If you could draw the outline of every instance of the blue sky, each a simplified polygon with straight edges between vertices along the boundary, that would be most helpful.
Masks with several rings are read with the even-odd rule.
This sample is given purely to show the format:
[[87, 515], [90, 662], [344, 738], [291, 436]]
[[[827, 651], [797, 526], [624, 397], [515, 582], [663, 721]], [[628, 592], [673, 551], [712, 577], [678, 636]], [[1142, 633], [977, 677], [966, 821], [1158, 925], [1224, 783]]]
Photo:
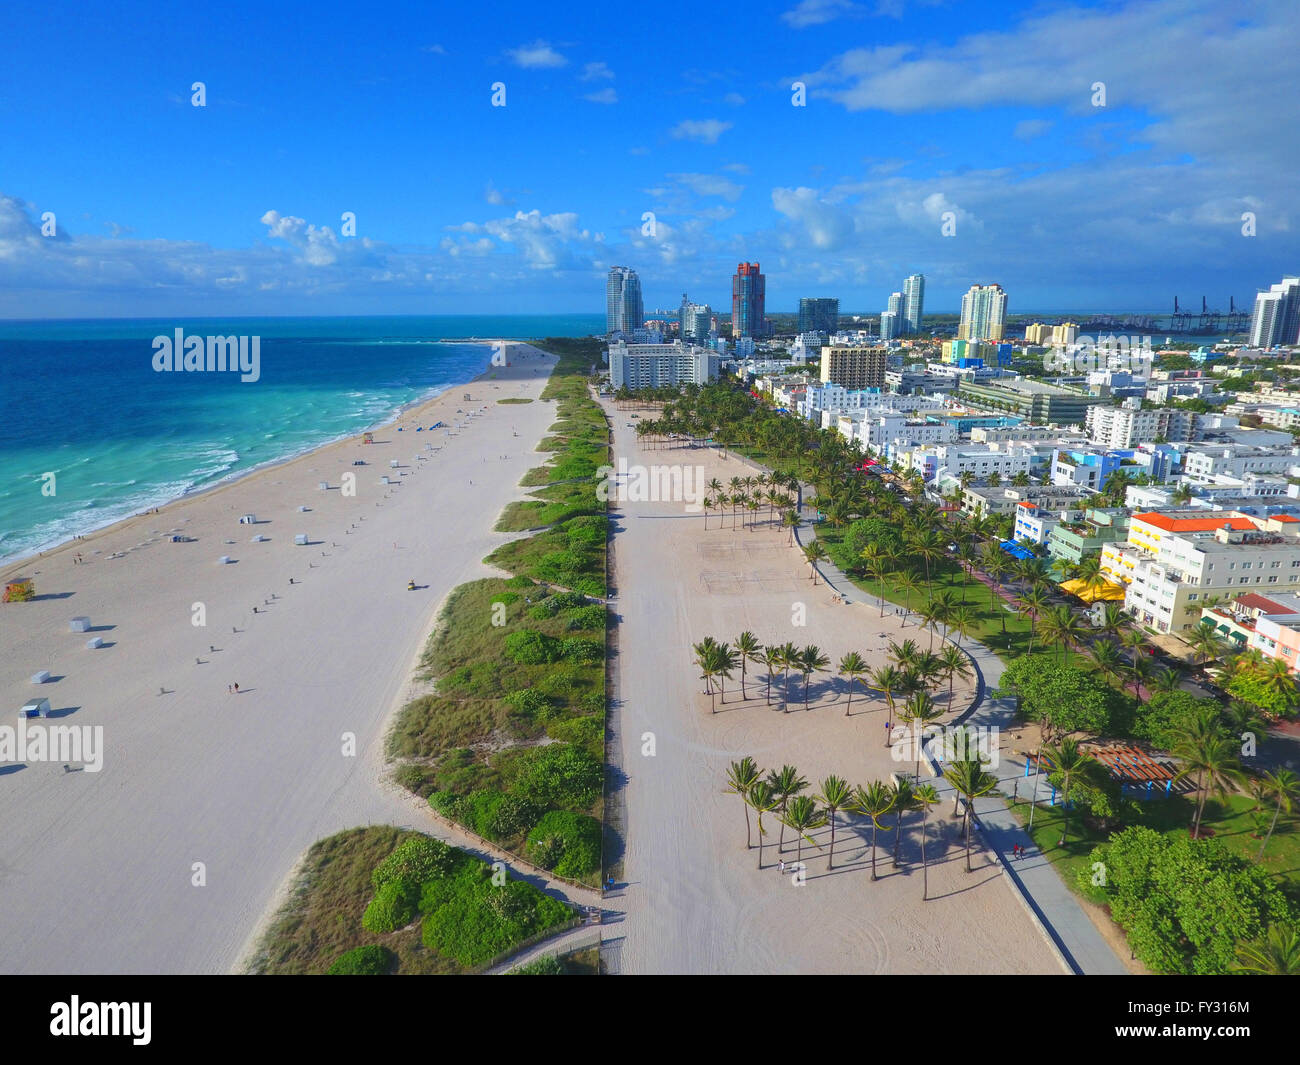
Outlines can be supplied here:
[[[913, 270], [928, 275], [927, 310], [953, 310], [970, 283], [998, 281], [1009, 291], [1009, 310], [1164, 309], [1174, 296], [1226, 306], [1296, 270], [1300, 5], [1293, 0], [1078, 3], [805, 0], [770, 4], [479, 4], [49, 4], [11, 7], [0, 70], [0, 318], [232, 314], [483, 313], [602, 311], [604, 273], [612, 263], [639, 269], [648, 307], [676, 305], [682, 292], [729, 310], [729, 276], [740, 259], [763, 263], [770, 310], [794, 309], [800, 295], [839, 296], [843, 310], [877, 311]], [[206, 84], [206, 107], [191, 106], [193, 82]], [[792, 106], [793, 82], [806, 85], [806, 107]], [[505, 84], [505, 107], [490, 106], [494, 82]], [[355, 212], [356, 236], [343, 236], [341, 215]], [[1242, 213], [1254, 214], [1256, 236], [1242, 235]], [[41, 235], [43, 214], [54, 212], [55, 234]], [[654, 235], [642, 234], [644, 212], [655, 213]]]

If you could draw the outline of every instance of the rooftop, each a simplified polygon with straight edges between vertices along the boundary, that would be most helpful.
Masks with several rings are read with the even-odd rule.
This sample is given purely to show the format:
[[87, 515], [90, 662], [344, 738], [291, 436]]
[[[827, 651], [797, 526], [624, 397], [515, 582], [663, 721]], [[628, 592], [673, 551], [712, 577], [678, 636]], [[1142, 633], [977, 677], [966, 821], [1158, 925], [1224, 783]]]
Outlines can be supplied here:
[[1212, 532], [1226, 525], [1235, 530], [1244, 531], [1257, 531], [1257, 526], [1246, 517], [1228, 517], [1221, 514], [1215, 517], [1179, 518], [1157, 512], [1147, 512], [1133, 515], [1133, 520], [1143, 522], [1167, 532], [1183, 533], [1192, 532]]

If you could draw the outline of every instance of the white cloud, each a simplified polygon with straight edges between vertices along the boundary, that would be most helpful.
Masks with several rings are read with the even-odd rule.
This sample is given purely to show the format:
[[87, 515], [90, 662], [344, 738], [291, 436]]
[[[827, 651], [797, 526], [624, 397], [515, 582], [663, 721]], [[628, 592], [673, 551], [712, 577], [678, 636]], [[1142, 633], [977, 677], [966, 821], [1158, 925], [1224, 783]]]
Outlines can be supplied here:
[[722, 169], [731, 171], [739, 174], [746, 175], [751, 172], [751, 168], [745, 163], [733, 163], [725, 164]]
[[746, 101], [744, 96], [737, 92], [732, 91], [726, 94], [723, 98], [723, 102], [732, 106], [740, 106], [744, 105]]
[[733, 202], [738, 199], [743, 191], [743, 187], [725, 178], [713, 175], [696, 173], [676, 173], [667, 175], [668, 178], [689, 189], [698, 196], [715, 196]]
[[421, 48], [421, 51], [431, 54], [445, 56], [447, 53], [445, 48], [439, 44], [431, 44]]
[[590, 102], [609, 105], [616, 104], [618, 101], [616, 90], [612, 87], [607, 87], [592, 93], [586, 94], [582, 98]]
[[859, 6], [849, 0], [802, 0], [799, 4], [781, 15], [782, 20], [796, 29], [827, 23], [843, 16], [860, 10]]
[[670, 131], [672, 136], [676, 139], [685, 139], [707, 144], [715, 144], [723, 133], [732, 127], [732, 123], [721, 121], [714, 118], [704, 120], [685, 120], [681, 122]]
[[1016, 139], [1024, 141], [1031, 141], [1044, 135], [1051, 130], [1054, 124], [1051, 120], [1030, 119], [1018, 122], [1014, 128], [1013, 135]]
[[518, 67], [529, 69], [557, 68], [566, 65], [568, 61], [564, 56], [554, 50], [547, 41], [539, 39], [531, 44], [508, 50], [506, 54]]
[[852, 214], [822, 197], [817, 190], [805, 187], [791, 188], [777, 188], [772, 189], [772, 205], [778, 212], [794, 222], [814, 248], [825, 251], [843, 248], [855, 232], [855, 223]]
[[337, 261], [339, 252], [339, 240], [328, 226], [317, 227], [296, 216], [283, 216], [274, 210], [269, 210], [259, 220], [268, 227], [268, 236], [286, 241], [299, 251], [303, 260], [313, 266], [331, 265]]
[[585, 64], [580, 78], [581, 81], [588, 81], [604, 79], [613, 79], [615, 76], [604, 61], [598, 61]]
[[[1296, 20], [1294, 0], [1251, 0], [1231, 19], [1217, 0], [1129, 0], [1099, 7], [1042, 7], [1006, 29], [968, 35], [951, 44], [885, 45], [847, 50], [816, 71], [798, 76], [818, 96], [836, 101], [850, 111], [876, 109], [898, 114], [1008, 106], [1055, 107], [1089, 121], [1116, 121], [1131, 140], [1150, 145], [1172, 159], [1191, 152], [1199, 157], [1293, 168], [1300, 164], [1300, 138], [1276, 136], [1276, 100], [1294, 98], [1300, 90], [1300, 67], [1293, 58]], [[1106, 109], [1092, 106], [1093, 84], [1106, 84]], [[1189, 80], [1188, 70], [1198, 67], [1213, 73]]]
[[578, 227], [578, 215], [572, 212], [543, 215], [535, 209], [529, 212], [517, 211], [513, 218], [488, 221], [481, 228], [499, 241], [516, 246], [528, 264], [536, 269], [547, 269], [576, 266], [580, 262], [568, 245], [573, 242], [580, 245], [593, 242], [590, 233]]

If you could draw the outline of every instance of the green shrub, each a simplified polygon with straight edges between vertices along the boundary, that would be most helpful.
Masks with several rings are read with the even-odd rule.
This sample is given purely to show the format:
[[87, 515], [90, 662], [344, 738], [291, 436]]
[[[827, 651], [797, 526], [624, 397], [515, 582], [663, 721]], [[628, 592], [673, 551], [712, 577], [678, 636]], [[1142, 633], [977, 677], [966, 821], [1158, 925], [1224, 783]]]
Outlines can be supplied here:
[[567, 612], [568, 626], [570, 630], [602, 630], [606, 627], [607, 615], [606, 607], [599, 605], [591, 605]]
[[507, 579], [504, 583], [511, 588], [529, 588], [533, 587], [534, 583], [530, 578], [522, 575], [518, 575]]
[[527, 850], [529, 858], [544, 868], [553, 869], [558, 875], [570, 878], [578, 878], [600, 868], [601, 852], [601, 823], [588, 815], [556, 810], [547, 813], [528, 835]]
[[601, 762], [583, 748], [571, 744], [558, 743], [532, 749], [520, 758], [512, 791], [544, 805], [585, 808], [591, 805], [601, 793], [603, 782], [603, 767]]
[[330, 975], [384, 975], [389, 973], [397, 956], [385, 947], [377, 945], [368, 945], [351, 949], [338, 957], [326, 973]]
[[568, 638], [561, 642], [561, 655], [565, 660], [583, 663], [591, 663], [603, 660], [605, 655], [605, 647], [603, 641], [581, 638]]
[[556, 708], [554, 702], [538, 689], [530, 688], [510, 692], [504, 697], [504, 701], [518, 713], [527, 717], [545, 721]]
[[547, 735], [556, 740], [574, 744], [590, 751], [598, 751], [602, 748], [604, 739], [604, 725], [601, 719], [593, 717], [567, 718], [547, 725]]
[[493, 604], [500, 603], [506, 605], [511, 605], [519, 601], [520, 597], [517, 592], [502, 592], [492, 597], [491, 601]]
[[415, 835], [402, 842], [372, 873], [372, 884], [377, 890], [390, 881], [401, 880], [411, 883], [419, 883], [432, 878], [448, 875], [454, 866], [459, 852], [444, 842], [424, 835]]
[[566, 975], [566, 971], [559, 959], [552, 955], [544, 955], [509, 971], [506, 975]]
[[392, 932], [409, 924], [415, 916], [415, 900], [418, 896], [418, 886], [412, 882], [400, 880], [389, 880], [381, 886], [362, 915], [362, 927], [373, 934], [384, 934]]
[[535, 630], [523, 629], [507, 635], [504, 642], [505, 653], [513, 660], [521, 664], [534, 665], [552, 663], [560, 659], [561, 649], [560, 641]]

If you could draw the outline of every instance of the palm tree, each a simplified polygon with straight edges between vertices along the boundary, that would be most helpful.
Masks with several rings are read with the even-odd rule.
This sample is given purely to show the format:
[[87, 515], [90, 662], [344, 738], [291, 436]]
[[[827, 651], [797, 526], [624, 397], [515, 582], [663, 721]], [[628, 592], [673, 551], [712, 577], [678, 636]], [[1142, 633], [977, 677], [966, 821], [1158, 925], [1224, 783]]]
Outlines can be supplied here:
[[815, 797], [825, 809], [831, 832], [830, 849], [827, 868], [833, 869], [833, 860], [836, 828], [835, 815], [838, 810], [848, 807], [853, 800], [853, 791], [848, 782], [832, 774], [822, 781], [820, 793]]
[[1238, 944], [1236, 952], [1236, 960], [1232, 970], [1241, 973], [1259, 975], [1300, 975], [1300, 931], [1282, 924], [1270, 925], [1265, 936]]
[[728, 793], [738, 794], [745, 802], [745, 812], [747, 832], [747, 849], [752, 848], [748, 801], [747, 796], [751, 788], [761, 779], [763, 771], [758, 768], [752, 757], [746, 756], [739, 761], [730, 763], [727, 775]]
[[1044, 630], [1044, 639], [1058, 648], [1057, 662], [1061, 661], [1061, 653], [1067, 646], [1080, 642], [1084, 636], [1084, 628], [1069, 606], [1062, 605], [1051, 609], [1044, 616], [1041, 623]]
[[936, 595], [931, 596], [927, 604], [919, 612], [922, 622], [922, 626], [930, 629], [929, 650], [933, 651], [933, 638], [940, 625], [946, 623], [952, 616], [956, 608], [956, 604], [951, 594], [945, 590]]
[[1237, 753], [1236, 741], [1214, 730], [1202, 735], [1189, 734], [1174, 746], [1172, 753], [1184, 763], [1174, 780], [1182, 780], [1195, 773], [1198, 798], [1192, 829], [1192, 837], [1198, 837], [1206, 801], [1211, 793], [1222, 795], [1242, 779]]
[[1263, 737], [1267, 734], [1268, 724], [1256, 708], [1241, 700], [1233, 699], [1220, 713], [1221, 724], [1233, 735], [1244, 741], [1248, 733], [1255, 737], [1257, 743], [1262, 742]]
[[1098, 627], [1101, 631], [1110, 636], [1116, 636], [1125, 627], [1126, 619], [1122, 606], [1115, 602], [1108, 602], [1103, 605], [1100, 623]]
[[914, 774], [919, 781], [919, 763], [926, 729], [929, 724], [942, 716], [946, 711], [938, 707], [927, 691], [916, 691], [908, 698], [901, 713], [902, 718], [909, 722], [909, 732], [915, 747], [915, 761]]
[[798, 664], [799, 651], [792, 642], [788, 642], [778, 647], [779, 659], [779, 664], [783, 671], [782, 682], [782, 712], [787, 712], [788, 698], [788, 676], [790, 669]]
[[810, 567], [810, 576], [815, 586], [817, 582], [817, 563], [826, 558], [826, 549], [820, 541], [814, 540], [802, 549], [806, 560]]
[[913, 554], [922, 559], [925, 566], [927, 589], [933, 594], [932, 565], [944, 557], [946, 546], [945, 539], [937, 529], [928, 529], [915, 536], [909, 545]]
[[1057, 845], [1064, 847], [1068, 833], [1069, 791], [1074, 778], [1087, 772], [1097, 765], [1096, 761], [1080, 748], [1078, 741], [1066, 735], [1058, 744], [1045, 746], [1046, 753], [1062, 780], [1062, 833]]
[[914, 803], [922, 811], [922, 835], [921, 848], [923, 868], [923, 901], [928, 901], [928, 867], [926, 859], [926, 823], [929, 806], [939, 803], [940, 799], [934, 787], [926, 782], [915, 789], [914, 798]]
[[1300, 777], [1287, 768], [1261, 774], [1266, 793], [1275, 799], [1275, 808], [1268, 832], [1263, 840], [1256, 861], [1262, 860], [1265, 850], [1281, 814], [1285, 810], [1288, 814], [1292, 811], [1294, 802], [1300, 797]]
[[870, 818], [872, 825], [871, 858], [871, 878], [874, 883], [877, 879], [876, 866], [876, 852], [877, 832], [881, 828], [880, 819], [894, 806], [896, 794], [878, 779], [865, 788], [859, 786], [854, 793], [852, 805], [854, 810]]
[[885, 665], [876, 668], [869, 675], [870, 684], [885, 695], [888, 708], [888, 718], [886, 722], [886, 747], [890, 746], [890, 726], [894, 720], [894, 694], [902, 690], [903, 682], [903, 672], [893, 665]]
[[826, 814], [817, 808], [816, 802], [811, 796], [800, 796], [790, 798], [788, 806], [781, 817], [782, 827], [790, 827], [797, 835], [797, 862], [802, 863], [802, 845], [805, 840], [810, 843], [815, 842], [807, 833], [816, 828], [824, 826], [827, 822]]
[[713, 675], [718, 678], [722, 704], [725, 705], [725, 680], [730, 678], [738, 663], [738, 657], [735, 651], [726, 643], [714, 645], [710, 652], [709, 661], [712, 667]]
[[887, 649], [891, 661], [900, 668], [914, 665], [919, 658], [921, 652], [917, 643], [909, 638], [900, 643], [890, 642]]
[[901, 775], [894, 778], [893, 799], [893, 807], [896, 813], [895, 832], [892, 865], [897, 869], [901, 834], [901, 818], [905, 811], [915, 808], [915, 792], [910, 781]]
[[789, 538], [787, 542], [787, 546], [792, 546], [794, 542], [794, 533], [796, 528], [801, 524], [801, 520], [798, 514], [794, 509], [783, 511], [782, 516], [782, 526], [789, 530]]
[[1159, 692], [1168, 693], [1178, 690], [1183, 680], [1183, 672], [1175, 667], [1157, 667], [1150, 679], [1150, 687]]
[[1018, 597], [1019, 605], [1029, 614], [1031, 630], [1028, 653], [1032, 655], [1037, 621], [1040, 615], [1050, 604], [1050, 599], [1045, 591], [1038, 587], [1031, 587]]
[[695, 661], [701, 670], [701, 676], [706, 684], [706, 693], [710, 695], [711, 705], [716, 713], [716, 708], [713, 702], [715, 695], [713, 685], [713, 679], [717, 674], [719, 667], [718, 647], [710, 640], [705, 643], [695, 645], [694, 649], [696, 653]]
[[976, 631], [977, 617], [972, 607], [967, 604], [961, 604], [955, 608], [950, 616], [944, 621], [949, 637], [953, 632], [957, 632], [957, 647], [960, 648], [962, 637], [973, 637]]
[[[808, 785], [807, 780], [800, 776], [796, 768], [785, 764], [780, 771], [769, 771], [766, 781], [777, 800], [777, 807], [781, 818], [785, 816], [789, 800], [806, 789]], [[780, 833], [779, 852], [783, 850], [784, 844], [784, 823]]]
[[762, 651], [761, 660], [765, 668], [767, 677], [766, 682], [766, 704], [770, 707], [770, 689], [774, 672], [780, 668], [781, 662], [780, 654], [781, 648], [777, 646], [765, 646]]
[[749, 806], [756, 811], [758, 831], [760, 837], [758, 861], [758, 868], [762, 870], [763, 842], [763, 837], [765, 833], [762, 820], [763, 814], [776, 809], [779, 804], [779, 800], [768, 781], [759, 781], [752, 785], [746, 795], [746, 800]]
[[948, 683], [949, 693], [948, 706], [952, 707], [954, 677], [966, 678], [972, 675], [968, 657], [960, 648], [949, 645], [945, 645], [939, 652], [939, 660]]
[[742, 700], [747, 700], [746, 685], [746, 668], [748, 663], [758, 663], [762, 661], [761, 648], [756, 636], [747, 629], [735, 638], [735, 651], [739, 660], [742, 676]]
[[1143, 701], [1143, 694], [1157, 668], [1153, 660], [1144, 655], [1139, 655], [1134, 660], [1130, 668], [1132, 675], [1132, 683], [1135, 697], [1141, 704]]
[[971, 824], [974, 800], [990, 792], [997, 786], [998, 780], [996, 776], [985, 771], [985, 761], [976, 755], [951, 763], [944, 775], [957, 793], [967, 801], [964, 819], [966, 854], [966, 871], [970, 874]]
[[815, 645], [807, 645], [800, 654], [797, 661], [798, 667], [804, 678], [805, 711], [809, 710], [809, 683], [811, 675], [816, 672], [825, 671], [831, 660]]
[[1101, 675], [1110, 681], [1120, 675], [1126, 663], [1117, 645], [1107, 640], [1099, 640], [1086, 652]]
[[908, 569], [904, 569], [894, 576], [894, 583], [897, 590], [903, 592], [905, 600], [904, 609], [910, 614], [911, 610], [910, 605], [911, 595], [919, 590], [920, 584], [915, 573]]
[[847, 677], [849, 681], [849, 696], [846, 708], [846, 716], [850, 716], [853, 687], [854, 683], [869, 671], [866, 661], [856, 652], [849, 652], [842, 657], [838, 666], [838, 672], [840, 676]]

